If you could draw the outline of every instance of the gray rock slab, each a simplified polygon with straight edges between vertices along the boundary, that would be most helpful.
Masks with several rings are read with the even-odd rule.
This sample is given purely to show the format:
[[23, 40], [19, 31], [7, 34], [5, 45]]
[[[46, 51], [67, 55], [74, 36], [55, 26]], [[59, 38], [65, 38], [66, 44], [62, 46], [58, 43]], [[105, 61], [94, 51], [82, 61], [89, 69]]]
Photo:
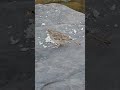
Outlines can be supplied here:
[[[35, 5], [35, 89], [38, 90], [85, 90], [85, 44], [85, 16], [83, 13], [79, 12], [78, 12], [63, 5], [54, 3], [50, 3], [52, 4], [44, 4], [46, 5], [39, 4]], [[57, 48], [53, 48], [54, 45], [48, 40], [47, 29], [54, 29], [54, 30], [62, 32], [70, 36], [76, 40], [77, 41], [81, 43], [81, 45], [80, 46], [72, 42], [71, 43], [67, 43], [65, 46]]]

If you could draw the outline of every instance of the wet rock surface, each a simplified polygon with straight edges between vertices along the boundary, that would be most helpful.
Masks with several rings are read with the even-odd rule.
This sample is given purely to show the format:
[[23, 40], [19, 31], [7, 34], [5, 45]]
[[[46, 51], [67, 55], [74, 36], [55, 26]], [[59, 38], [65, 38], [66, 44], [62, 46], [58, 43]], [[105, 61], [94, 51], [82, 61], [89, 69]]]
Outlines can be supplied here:
[[[119, 83], [120, 85], [120, 77], [119, 79], [120, 74], [119, 70], [120, 66], [118, 65], [119, 61], [119, 49], [120, 43], [117, 41], [120, 41], [119, 38], [120, 38], [118, 34], [119, 33], [120, 25], [119, 16], [120, 18], [120, 1], [118, 0], [115, 1], [111, 0], [103, 0], [99, 1], [91, 0], [86, 0], [86, 22], [85, 26], [88, 33], [86, 33], [86, 54], [86, 73], [86, 89], [89, 90], [111, 90], [116, 89], [114, 90], [119, 90], [120, 88]], [[94, 38], [94, 37], [89, 36], [89, 33], [94, 35], [102, 39], [103, 41], [99, 41], [99, 40]], [[110, 42], [110, 44], [105, 44], [102, 42], [105, 40], [111, 41]]]
[[[52, 3], [50, 4], [41, 5], [43, 4], [37, 4], [35, 7], [35, 59], [35, 89], [38, 90], [84, 90], [85, 84], [85, 37], [85, 16], [84, 14], [71, 9], [63, 5]], [[47, 31], [48, 29], [52, 29], [58, 31], [59, 31], [68, 35], [75, 39], [76, 41], [80, 42], [81, 45], [80, 46], [76, 44], [73, 42], [65, 44], [65, 45], [58, 48], [54, 48], [54, 44], [49, 41], [48, 38]]]
[[[33, 2], [18, 2], [14, 1], [12, 2], [0, 2], [0, 12], [1, 10], [0, 17], [0, 34], [1, 38], [0, 43], [0, 90], [19, 90], [19, 89], [23, 90], [27, 90], [27, 89], [31, 90], [32, 88], [32, 84], [35, 85], [32, 83], [34, 80], [34, 75], [32, 74], [34, 71], [34, 32], [34, 16], [33, 14], [27, 15], [26, 14], [30, 9], [35, 7], [31, 7], [33, 4]], [[31, 79], [32, 77], [33, 79]]]

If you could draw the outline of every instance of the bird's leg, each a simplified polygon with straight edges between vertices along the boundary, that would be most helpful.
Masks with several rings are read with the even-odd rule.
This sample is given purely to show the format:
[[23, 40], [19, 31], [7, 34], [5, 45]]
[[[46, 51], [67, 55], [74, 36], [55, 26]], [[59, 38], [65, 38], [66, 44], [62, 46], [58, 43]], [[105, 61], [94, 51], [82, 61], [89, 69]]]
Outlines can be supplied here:
[[77, 44], [77, 45], [81, 45], [80, 42], [75, 41], [73, 42]]
[[54, 48], [58, 48], [60, 45], [61, 44], [55, 43], [54, 46]]
[[80, 42], [73, 40], [72, 40], [75, 44], [80, 45], [81, 45]]

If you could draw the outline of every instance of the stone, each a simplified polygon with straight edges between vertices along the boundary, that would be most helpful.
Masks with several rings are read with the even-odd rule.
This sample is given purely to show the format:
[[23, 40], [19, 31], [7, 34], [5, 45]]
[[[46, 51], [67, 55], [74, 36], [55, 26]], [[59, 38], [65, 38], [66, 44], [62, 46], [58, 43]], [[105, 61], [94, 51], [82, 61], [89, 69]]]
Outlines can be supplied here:
[[[85, 36], [85, 15], [82, 13], [69, 8], [69, 7], [59, 4], [55, 3], [52, 3], [48, 4], [36, 4], [35, 7], [35, 90], [85, 90]], [[59, 31], [68, 35], [75, 39], [76, 41], [80, 42], [81, 45], [79, 46], [71, 42], [72, 43], [68, 43], [64, 46], [62, 46], [58, 48], [53, 48], [54, 44], [51, 42], [49, 42], [49, 40], [47, 30], [49, 29], [53, 29], [57, 31]]]

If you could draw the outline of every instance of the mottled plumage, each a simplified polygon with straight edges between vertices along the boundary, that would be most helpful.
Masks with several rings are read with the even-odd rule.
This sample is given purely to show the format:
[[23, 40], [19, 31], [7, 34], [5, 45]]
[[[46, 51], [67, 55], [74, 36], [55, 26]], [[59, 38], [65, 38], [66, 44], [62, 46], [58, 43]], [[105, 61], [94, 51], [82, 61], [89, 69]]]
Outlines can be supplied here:
[[[55, 43], [59, 48], [60, 45], [64, 45], [64, 44], [69, 42], [69, 41], [73, 40], [70, 36], [65, 34], [58, 31], [50, 30], [49, 28], [48, 32], [50, 36], [50, 37]], [[79, 44], [76, 42], [75, 42], [75, 43]]]

